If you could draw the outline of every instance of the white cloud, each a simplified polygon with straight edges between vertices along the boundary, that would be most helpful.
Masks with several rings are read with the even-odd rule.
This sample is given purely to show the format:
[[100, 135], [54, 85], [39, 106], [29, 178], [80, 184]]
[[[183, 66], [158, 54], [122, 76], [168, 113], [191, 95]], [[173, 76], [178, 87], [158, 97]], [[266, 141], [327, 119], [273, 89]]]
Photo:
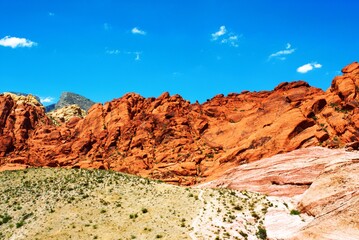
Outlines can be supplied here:
[[220, 37], [226, 34], [227, 31], [225, 26], [220, 26], [220, 29], [216, 32], [211, 34], [213, 42], [214, 41], [215, 41]]
[[313, 69], [317, 68], [317, 69], [322, 67], [322, 65], [318, 63], [314, 62], [312, 63], [308, 63], [304, 65], [297, 68], [297, 72], [300, 73], [302, 73], [303, 74], [313, 70]]
[[276, 58], [280, 60], [284, 60], [287, 58], [284, 56], [294, 53], [296, 49], [292, 49], [290, 43], [287, 43], [286, 46], [287, 47], [283, 50], [281, 50], [272, 54], [268, 57], [269, 60], [273, 58]]
[[5, 38], [0, 39], [0, 46], [15, 48], [20, 47], [32, 47], [37, 45], [37, 43], [29, 40], [25, 38], [20, 38], [8, 36], [3, 37]]
[[121, 53], [121, 51], [117, 49], [112, 49], [114, 50], [106, 50], [106, 53], [112, 55], [117, 55]]
[[321, 64], [315, 63], [314, 62], [314, 66], [313, 64], [314, 68], [321, 68], [323, 66]]
[[131, 31], [133, 34], [146, 35], [146, 32], [136, 27], [134, 27]]
[[238, 35], [232, 35], [232, 34], [227, 38], [225, 38], [221, 40], [221, 43], [226, 44], [228, 44], [233, 47], [237, 47], [239, 46], [238, 42], [239, 40]]
[[52, 97], [40, 97], [41, 104], [42, 103], [53, 103], [54, 102], [54, 98]]
[[51, 12], [48, 12], [48, 16], [52, 17], [55, 16], [55, 13]]
[[112, 26], [108, 23], [104, 23], [103, 26], [104, 30], [107, 31], [111, 30], [112, 28]]
[[240, 36], [232, 32], [230, 33], [229, 34], [225, 26], [220, 26], [219, 30], [216, 32], [211, 34], [211, 40], [213, 41], [217, 41], [217, 40], [222, 44], [227, 44], [230, 46], [234, 47], [238, 47], [240, 45], [238, 44]]
[[141, 60], [141, 54], [143, 53], [139, 52], [134, 52], [134, 53], [136, 57], [135, 56], [135, 61], [137, 61]]
[[134, 56], [134, 60], [136, 61], [140, 61], [141, 59], [142, 52], [136, 51], [135, 52], [131, 51], [121, 51], [117, 49], [112, 49], [114, 50], [106, 50], [106, 54], [113, 55], [125, 54]]

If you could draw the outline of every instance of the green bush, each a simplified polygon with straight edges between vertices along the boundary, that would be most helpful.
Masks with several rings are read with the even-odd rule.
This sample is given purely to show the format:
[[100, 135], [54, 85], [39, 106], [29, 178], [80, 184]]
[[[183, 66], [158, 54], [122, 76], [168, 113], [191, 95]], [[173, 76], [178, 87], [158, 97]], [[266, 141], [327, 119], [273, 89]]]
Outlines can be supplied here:
[[293, 209], [290, 211], [291, 216], [292, 215], [300, 215], [300, 211]]
[[267, 237], [266, 229], [263, 227], [259, 226], [256, 235], [259, 239], [266, 239]]
[[6, 214], [2, 216], [1, 214], [0, 216], [2, 219], [2, 223], [6, 223], [10, 221], [12, 218], [13, 217], [9, 216], [6, 212]]
[[21, 221], [16, 223], [16, 228], [19, 228], [24, 225], [24, 221]]

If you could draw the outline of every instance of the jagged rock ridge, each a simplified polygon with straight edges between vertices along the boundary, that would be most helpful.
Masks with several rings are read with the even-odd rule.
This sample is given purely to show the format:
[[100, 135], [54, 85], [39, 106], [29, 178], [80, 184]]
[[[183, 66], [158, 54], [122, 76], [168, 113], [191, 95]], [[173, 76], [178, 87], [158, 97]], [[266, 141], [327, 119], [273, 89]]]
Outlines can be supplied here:
[[31, 95], [40, 103], [41, 102], [39, 97], [35, 95], [26, 93], [16, 92], [10, 91], [9, 93], [20, 96], [25, 96], [26, 97], [30, 95]]
[[167, 92], [156, 98], [144, 98], [137, 94], [131, 93], [103, 105], [99, 104], [93, 105], [84, 119], [73, 117], [65, 124], [56, 127], [45, 115], [43, 108], [35, 107], [24, 103], [18, 104], [9, 96], [0, 96], [0, 147], [0, 165], [13, 164], [26, 164], [36, 166], [54, 166], [111, 169], [161, 179], [178, 184], [191, 184], [215, 177], [231, 167], [296, 149], [311, 146], [341, 147], [347, 143], [359, 140], [359, 112], [358, 108], [359, 64], [354, 63], [343, 69], [343, 76], [336, 77], [327, 91], [312, 87], [302, 81], [281, 84], [272, 91], [252, 92], [244, 92], [240, 94], [218, 95], [203, 104], [191, 104], [178, 95], [170, 96]]

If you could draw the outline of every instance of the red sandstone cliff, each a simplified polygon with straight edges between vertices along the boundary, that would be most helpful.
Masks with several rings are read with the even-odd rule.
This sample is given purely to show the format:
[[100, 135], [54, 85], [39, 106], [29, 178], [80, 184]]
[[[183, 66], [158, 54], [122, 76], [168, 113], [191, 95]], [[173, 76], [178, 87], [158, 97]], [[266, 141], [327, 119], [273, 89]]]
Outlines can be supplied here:
[[198, 181], [213, 178], [231, 167], [300, 148], [319, 145], [331, 147], [341, 147], [347, 143], [359, 140], [359, 64], [355, 62], [342, 69], [343, 75], [335, 78], [327, 91], [312, 87], [302, 81], [280, 84], [273, 91], [253, 92], [244, 92], [240, 94], [218, 95], [203, 104], [191, 104], [178, 95], [170, 96], [167, 92], [156, 98], [144, 98], [136, 94], [131, 93], [103, 105], [99, 104], [93, 106], [85, 118], [74, 117], [60, 126], [55, 126], [46, 115], [42, 106], [28, 100], [20, 100], [8, 95], [0, 95], [0, 165], [21, 164], [36, 166], [56, 166], [112, 169], [184, 184], [192, 184]]

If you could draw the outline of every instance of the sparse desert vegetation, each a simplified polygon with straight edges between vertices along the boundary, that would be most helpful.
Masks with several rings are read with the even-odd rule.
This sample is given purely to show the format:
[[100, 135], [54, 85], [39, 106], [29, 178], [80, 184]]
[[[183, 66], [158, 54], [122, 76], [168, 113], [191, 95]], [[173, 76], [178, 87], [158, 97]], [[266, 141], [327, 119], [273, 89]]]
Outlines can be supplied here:
[[237, 191], [226, 189], [203, 189], [179, 187], [148, 179], [110, 171], [96, 170], [46, 168], [35, 168], [22, 170], [0, 172], [0, 239], [152, 239], [246, 239], [250, 236], [261, 238], [265, 233], [263, 222], [268, 208], [274, 206], [265, 195], [244, 191]]
[[181, 219], [185, 217], [189, 224], [196, 215], [196, 199], [188, 197], [187, 191], [197, 195], [198, 189], [186, 189], [153, 181], [147, 179], [109, 171], [73, 169], [28, 169], [19, 171], [7, 171], [0, 173], [0, 197], [1, 221], [0, 230], [2, 239], [123, 239], [154, 239], [160, 236], [168, 238], [175, 235], [179, 239], [186, 239], [190, 226], [181, 227]]

